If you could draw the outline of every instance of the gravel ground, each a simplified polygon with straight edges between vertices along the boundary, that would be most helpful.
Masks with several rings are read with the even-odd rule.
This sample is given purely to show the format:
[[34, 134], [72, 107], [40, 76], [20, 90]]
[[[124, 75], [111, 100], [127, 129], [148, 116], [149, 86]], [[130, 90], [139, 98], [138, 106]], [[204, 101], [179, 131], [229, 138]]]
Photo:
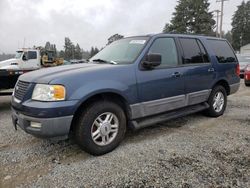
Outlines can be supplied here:
[[10, 110], [10, 97], [0, 96], [0, 187], [121, 187], [181, 187], [185, 188], [194, 187], [250, 187], [250, 88], [246, 88], [242, 82], [239, 93], [229, 97], [227, 110], [223, 116], [218, 118], [211, 118], [205, 117], [200, 113], [181, 118], [174, 120], [135, 132], [128, 132], [125, 139], [119, 147], [111, 153], [98, 157], [94, 157], [80, 150], [76, 144], [71, 140], [56, 142], [39, 139], [25, 133], [19, 129], [15, 131], [11, 123]]

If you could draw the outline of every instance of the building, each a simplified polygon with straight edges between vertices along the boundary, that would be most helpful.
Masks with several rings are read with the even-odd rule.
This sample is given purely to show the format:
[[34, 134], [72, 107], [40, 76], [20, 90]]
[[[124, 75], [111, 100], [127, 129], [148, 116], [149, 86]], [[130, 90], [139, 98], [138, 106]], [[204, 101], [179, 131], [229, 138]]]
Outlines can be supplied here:
[[250, 43], [246, 45], [241, 47], [240, 49], [240, 53], [243, 54], [250, 54]]

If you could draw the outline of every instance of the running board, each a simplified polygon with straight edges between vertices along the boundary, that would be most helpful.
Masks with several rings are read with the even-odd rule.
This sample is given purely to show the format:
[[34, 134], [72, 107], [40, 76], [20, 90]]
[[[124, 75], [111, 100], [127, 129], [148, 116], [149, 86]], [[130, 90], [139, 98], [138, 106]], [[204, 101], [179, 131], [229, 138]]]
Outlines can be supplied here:
[[191, 114], [207, 109], [209, 106], [207, 102], [196, 105], [194, 105], [182, 108], [178, 110], [172, 111], [162, 114], [154, 116], [144, 118], [144, 119], [133, 120], [131, 123], [132, 123], [132, 128], [135, 130], [150, 126], [155, 124], [158, 123], [164, 122], [168, 120], [173, 119]]

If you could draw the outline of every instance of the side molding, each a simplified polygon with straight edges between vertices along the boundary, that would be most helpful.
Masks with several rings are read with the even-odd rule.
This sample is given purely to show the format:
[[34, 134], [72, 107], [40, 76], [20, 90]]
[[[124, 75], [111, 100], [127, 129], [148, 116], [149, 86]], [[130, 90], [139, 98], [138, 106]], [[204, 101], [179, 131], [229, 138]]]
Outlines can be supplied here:
[[207, 101], [209, 96], [211, 92], [211, 89], [207, 90], [204, 90], [196, 92], [185, 94], [187, 95], [179, 95], [177, 96], [160, 99], [144, 102], [138, 103], [131, 105], [130, 104], [132, 118], [130, 119], [136, 119], [165, 112], [166, 112], [184, 107], [201, 103]]

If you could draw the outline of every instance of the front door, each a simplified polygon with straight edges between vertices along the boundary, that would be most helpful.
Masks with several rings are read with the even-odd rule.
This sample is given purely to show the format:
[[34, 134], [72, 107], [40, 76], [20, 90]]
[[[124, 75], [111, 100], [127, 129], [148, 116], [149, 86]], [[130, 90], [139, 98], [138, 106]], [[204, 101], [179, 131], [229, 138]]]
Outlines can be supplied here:
[[162, 58], [161, 65], [152, 69], [146, 69], [140, 68], [137, 73], [137, 79], [138, 95], [141, 103], [136, 105], [140, 107], [140, 112], [138, 116], [142, 117], [160, 113], [171, 110], [179, 108], [185, 106], [184, 80], [182, 69], [179, 65], [179, 58], [176, 45], [175, 39], [167, 37], [168, 38], [157, 38], [153, 43], [149, 49], [147, 54], [154, 53], [160, 54]]

